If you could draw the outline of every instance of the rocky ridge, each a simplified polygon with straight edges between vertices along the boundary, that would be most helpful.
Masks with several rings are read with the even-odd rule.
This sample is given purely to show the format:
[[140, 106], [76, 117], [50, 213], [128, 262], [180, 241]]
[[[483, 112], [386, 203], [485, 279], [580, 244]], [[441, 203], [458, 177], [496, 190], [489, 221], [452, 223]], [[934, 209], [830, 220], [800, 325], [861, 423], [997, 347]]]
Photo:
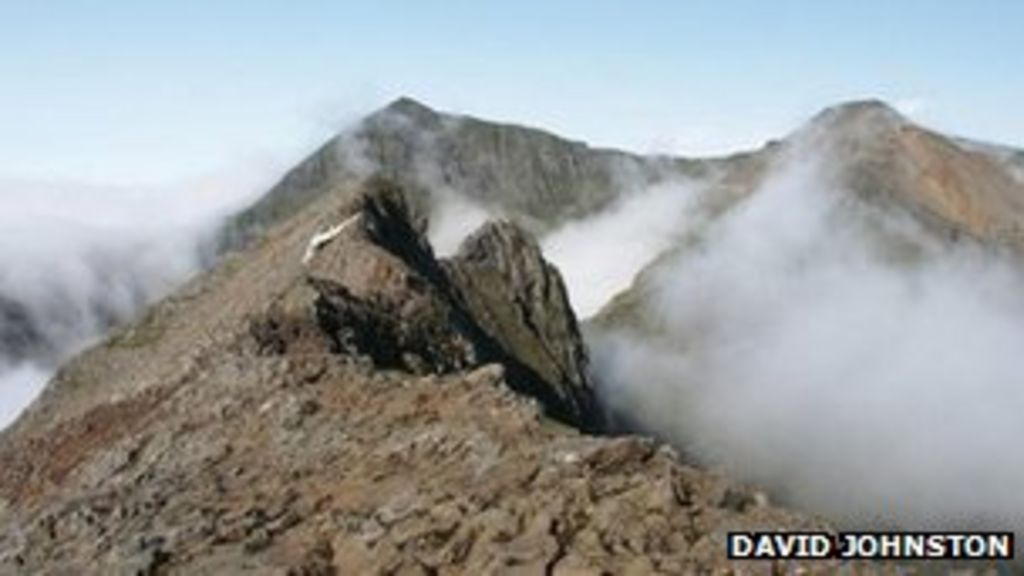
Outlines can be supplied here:
[[[728, 529], [820, 529], [822, 522], [772, 507], [761, 493], [684, 464], [670, 451], [647, 439], [583, 436], [575, 429], [599, 430], [604, 422], [587, 375], [586, 352], [557, 270], [544, 261], [532, 236], [601, 210], [629, 190], [619, 179], [647, 184], [679, 175], [712, 179], [704, 208], [710, 217], [726, 212], [754, 191], [792, 146], [792, 137], [748, 154], [697, 162], [596, 150], [542, 132], [441, 114], [405, 98], [366, 120], [355, 133], [336, 138], [285, 177], [269, 195], [230, 223], [224, 245], [246, 250], [226, 254], [219, 265], [63, 367], [43, 395], [0, 439], [0, 573], [507, 573], [682, 573], [728, 571], [722, 538]], [[1005, 170], [1020, 160], [1013, 153], [968, 146], [915, 126], [878, 103], [857, 103], [825, 112], [803, 130], [845, 160], [836, 173], [861, 199], [904, 209], [945, 238], [1016, 246], [1020, 178]], [[453, 258], [437, 259], [424, 236], [432, 195], [449, 188], [510, 217], [472, 235]], [[642, 323], [643, 279], [671, 254], [663, 254], [598, 321]], [[746, 569], [788, 571], [797, 566], [757, 564]]]
[[0, 573], [286, 573], [291, 574], [678, 573], [725, 570], [724, 533], [731, 529], [821, 528], [821, 523], [773, 508], [762, 494], [682, 464], [673, 452], [646, 439], [587, 437], [565, 423], [588, 425], [593, 403], [581, 341], [557, 272], [541, 258], [533, 240], [509, 223], [493, 223], [474, 235], [451, 261], [436, 260], [422, 235], [423, 221], [398, 187], [377, 179], [363, 188], [323, 199], [271, 231], [259, 245], [219, 266], [67, 366], [31, 410], [0, 438]]
[[439, 194], [449, 193], [511, 218], [535, 235], [542, 235], [561, 224], [599, 212], [617, 198], [658, 181], [686, 175], [695, 176], [709, 174], [718, 162], [632, 154], [616, 150], [595, 148], [533, 128], [490, 122], [470, 117], [441, 113], [409, 98], [400, 98], [361, 121], [351, 129], [333, 138], [288, 173], [263, 198], [228, 222], [223, 238], [226, 246], [235, 247], [257, 238], [262, 230], [296, 213], [309, 202], [376, 173], [402, 185], [421, 210], [429, 207]]

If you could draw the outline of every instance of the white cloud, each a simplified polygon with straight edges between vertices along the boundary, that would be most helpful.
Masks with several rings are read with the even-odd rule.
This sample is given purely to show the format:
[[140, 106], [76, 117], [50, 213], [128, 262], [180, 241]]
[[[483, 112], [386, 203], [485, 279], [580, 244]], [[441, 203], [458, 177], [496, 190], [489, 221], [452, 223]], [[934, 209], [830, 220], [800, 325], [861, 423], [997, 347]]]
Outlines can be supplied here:
[[[1024, 528], [1024, 502], [1018, 489], [1024, 482], [1024, 460], [1017, 457], [1024, 432], [1024, 391], [1019, 378], [1019, 352], [1024, 346], [1024, 272], [992, 251], [942, 247], [906, 217], [882, 214], [853, 201], [850, 193], [836, 187], [827, 169], [804, 156], [795, 158], [751, 198], [710, 228], [701, 249], [682, 255], [658, 277], [651, 313], [665, 324], [667, 338], [649, 341], [629, 332], [600, 335], [593, 340], [593, 356], [606, 398], [654, 431], [679, 443], [684, 452], [775, 490], [789, 502], [864, 529], [893, 523], [913, 528], [943, 528], [971, 526]], [[916, 258], [906, 257], [912, 244], [919, 252]]]
[[447, 257], [455, 254], [463, 240], [484, 223], [495, 216], [494, 212], [452, 191], [442, 188], [432, 194], [432, 207], [429, 219], [429, 241], [438, 256]]
[[10, 424], [20, 413], [23, 407], [27, 406], [36, 396], [41, 391], [49, 376], [50, 371], [25, 363], [14, 367], [0, 367], [0, 389], [3, 399], [0, 403], [0, 430]]
[[658, 254], [667, 249], [685, 228], [686, 219], [690, 214], [690, 209], [701, 190], [700, 184], [691, 182], [675, 181], [633, 193], [595, 216], [566, 224], [543, 239], [542, 246], [545, 256], [557, 266], [566, 282], [573, 308], [579, 317], [586, 318], [594, 314], [616, 294], [629, 287], [635, 275]]
[[27, 331], [36, 335], [26, 348], [0, 350], [0, 426], [27, 405], [56, 366], [100, 334], [113, 322], [129, 320], [141, 306], [161, 296], [199, 269], [209, 247], [206, 242], [220, 218], [253, 196], [266, 183], [267, 170], [253, 169], [244, 177], [231, 171], [156, 190], [133, 190], [74, 184], [0, 180], [0, 293], [6, 306], [26, 318], [29, 326], [19, 322], [0, 326], [0, 337], [19, 339]]
[[921, 97], [909, 97], [905, 98], [899, 98], [893, 101], [893, 108], [902, 114], [909, 117], [917, 117], [928, 112], [931, 107], [931, 103], [928, 99]]

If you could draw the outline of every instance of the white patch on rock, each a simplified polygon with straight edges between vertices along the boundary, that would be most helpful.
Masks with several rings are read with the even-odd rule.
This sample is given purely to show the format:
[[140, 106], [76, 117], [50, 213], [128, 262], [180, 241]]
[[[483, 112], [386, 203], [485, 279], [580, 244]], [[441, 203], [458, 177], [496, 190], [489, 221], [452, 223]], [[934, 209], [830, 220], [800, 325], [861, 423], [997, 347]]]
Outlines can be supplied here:
[[303, 264], [308, 264], [321, 248], [332, 241], [340, 235], [343, 231], [360, 218], [361, 213], [357, 213], [339, 224], [317, 233], [312, 237], [308, 245], [302, 260]]

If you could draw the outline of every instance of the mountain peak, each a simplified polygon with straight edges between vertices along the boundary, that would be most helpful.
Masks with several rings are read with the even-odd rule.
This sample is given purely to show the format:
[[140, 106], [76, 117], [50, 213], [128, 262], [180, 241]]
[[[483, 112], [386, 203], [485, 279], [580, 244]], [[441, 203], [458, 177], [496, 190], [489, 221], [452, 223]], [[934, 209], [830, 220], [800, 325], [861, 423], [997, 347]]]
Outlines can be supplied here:
[[383, 108], [381, 112], [392, 114], [398, 114], [415, 119], [419, 119], [436, 118], [440, 113], [419, 101], [407, 96], [401, 96]]
[[897, 111], [885, 101], [875, 98], [868, 98], [846, 101], [829, 107], [825, 110], [838, 114], [856, 115], [861, 114], [882, 114], [899, 115]]
[[877, 99], [866, 99], [846, 102], [826, 108], [817, 114], [809, 123], [813, 127], [829, 130], [869, 129], [886, 131], [896, 129], [908, 123], [908, 120], [895, 109], [884, 101]]

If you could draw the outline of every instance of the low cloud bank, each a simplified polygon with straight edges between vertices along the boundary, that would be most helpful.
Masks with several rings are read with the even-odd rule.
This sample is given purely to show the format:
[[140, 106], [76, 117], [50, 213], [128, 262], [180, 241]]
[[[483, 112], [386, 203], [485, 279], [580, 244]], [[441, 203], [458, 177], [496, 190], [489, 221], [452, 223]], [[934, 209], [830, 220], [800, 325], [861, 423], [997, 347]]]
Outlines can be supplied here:
[[30, 363], [22, 363], [15, 366], [0, 367], [0, 388], [3, 392], [3, 401], [0, 401], [0, 428], [11, 422], [19, 415], [21, 410], [31, 402], [42, 390], [50, 374], [49, 370], [38, 367]]
[[765, 486], [788, 502], [861, 528], [891, 525], [953, 529], [968, 526], [1024, 528], [1024, 458], [1020, 457], [1024, 426], [1024, 388], [1020, 376], [1020, 351], [1024, 349], [1024, 273], [1009, 257], [980, 247], [943, 245], [907, 218], [864, 205], [836, 184], [825, 154], [794, 155], [757, 193], [710, 226], [699, 245], [682, 253], [654, 278], [649, 314], [658, 320], [663, 336], [652, 338], [625, 331], [594, 335], [592, 353], [605, 400], [619, 412], [680, 446], [689, 456]]
[[23, 182], [0, 182], [0, 428], [10, 423], [35, 396], [58, 365], [113, 325], [131, 319], [142, 306], [161, 296], [193, 274], [212, 257], [212, 236], [221, 217], [252, 195], [248, 187], [208, 180], [191, 184], [187, 189], [139, 192], [94, 187]]
[[676, 180], [628, 195], [611, 207], [592, 217], [568, 223], [542, 239], [544, 255], [558, 267], [568, 287], [573, 308], [580, 318], [587, 318], [598, 312], [613, 296], [629, 287], [637, 273], [655, 257], [670, 247], [681, 235], [703, 188], [700, 183]]
[[432, 194], [429, 221], [428, 238], [432, 247], [438, 256], [447, 257], [454, 255], [464, 239], [490, 219], [499, 217], [499, 212], [481, 205], [447, 188], [440, 187]]

